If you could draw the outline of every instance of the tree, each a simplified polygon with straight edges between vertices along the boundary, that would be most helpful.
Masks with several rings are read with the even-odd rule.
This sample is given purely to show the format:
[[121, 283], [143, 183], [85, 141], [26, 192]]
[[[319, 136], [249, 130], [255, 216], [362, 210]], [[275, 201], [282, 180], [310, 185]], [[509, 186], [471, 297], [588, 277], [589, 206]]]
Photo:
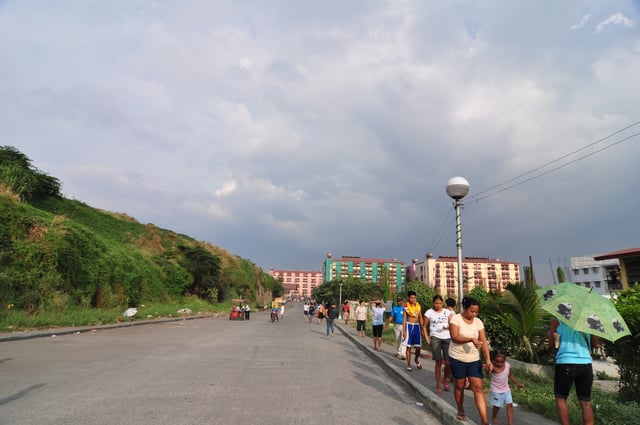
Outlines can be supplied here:
[[637, 283], [619, 294], [615, 300], [616, 309], [619, 311], [629, 328], [631, 335], [623, 338], [613, 343], [604, 340], [604, 346], [607, 354], [613, 357], [620, 370], [620, 382], [619, 399], [623, 402], [640, 400], [640, 364], [638, 360], [640, 357], [640, 285]]
[[516, 338], [516, 345], [512, 348], [515, 352], [511, 353], [521, 360], [529, 362], [540, 362], [539, 350], [545, 351], [547, 347], [545, 339], [547, 328], [548, 317], [540, 307], [540, 303], [534, 288], [524, 286], [520, 284], [509, 284], [497, 301], [498, 310], [503, 323]]
[[565, 276], [564, 271], [562, 267], [558, 266], [556, 272], [557, 272], [558, 282], [558, 283], [562, 283], [565, 282]]
[[184, 267], [193, 277], [193, 281], [186, 291], [187, 293], [196, 295], [201, 298], [205, 299], [209, 299], [219, 281], [220, 271], [220, 259], [201, 247], [189, 248], [191, 247], [182, 247], [184, 254]]
[[29, 158], [15, 148], [10, 146], [0, 146], [0, 182], [4, 183], [10, 190], [22, 200], [28, 200], [36, 198], [51, 196], [60, 196], [60, 181], [56, 178], [46, 174], [33, 167]]

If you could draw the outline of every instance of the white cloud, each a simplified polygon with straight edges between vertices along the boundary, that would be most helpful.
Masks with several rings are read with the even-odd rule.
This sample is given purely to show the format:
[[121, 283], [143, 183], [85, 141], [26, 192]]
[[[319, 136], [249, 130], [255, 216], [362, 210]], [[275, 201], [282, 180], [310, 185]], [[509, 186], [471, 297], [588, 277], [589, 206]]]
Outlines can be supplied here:
[[622, 12], [618, 12], [598, 24], [595, 31], [596, 34], [604, 30], [605, 27], [609, 25], [621, 25], [631, 29], [634, 25], [634, 20], [627, 18]]
[[581, 28], [585, 25], [590, 18], [590, 16], [591, 15], [587, 14], [583, 16], [577, 24], [572, 25], [570, 29], [573, 31]]
[[[262, 266], [317, 268], [326, 252], [406, 259], [423, 258], [451, 207], [443, 187], [454, 174], [468, 178], [475, 193], [585, 145], [637, 120], [637, 93], [640, 89], [637, 35], [632, 31], [603, 31], [610, 25], [634, 26], [635, 13], [627, 0], [580, 3], [548, 1], [447, 3], [370, 0], [322, 3], [286, 1], [273, 4], [187, 0], [177, 3], [152, 2], [83, 4], [67, 1], [37, 8], [15, 0], [0, 5], [0, 53], [4, 83], [0, 89], [0, 120], [4, 144], [16, 145], [41, 169], [61, 179], [65, 193], [99, 208], [114, 210], [215, 243]], [[640, 231], [620, 231], [640, 207], [618, 182], [640, 180], [632, 159], [640, 155], [637, 142], [614, 147], [593, 158], [477, 203], [470, 200], [465, 211], [465, 248], [470, 256], [490, 254], [523, 262], [531, 255], [548, 267], [548, 259], [635, 246]], [[447, 235], [433, 249], [436, 255], [455, 254], [454, 235]], [[577, 30], [604, 16], [611, 16], [598, 24], [597, 44]], [[611, 221], [611, 210], [627, 216]]]
[[218, 189], [214, 191], [214, 196], [217, 197], [224, 197], [236, 191], [237, 187], [237, 183], [235, 180], [231, 180], [233, 181], [226, 182], [221, 189]]

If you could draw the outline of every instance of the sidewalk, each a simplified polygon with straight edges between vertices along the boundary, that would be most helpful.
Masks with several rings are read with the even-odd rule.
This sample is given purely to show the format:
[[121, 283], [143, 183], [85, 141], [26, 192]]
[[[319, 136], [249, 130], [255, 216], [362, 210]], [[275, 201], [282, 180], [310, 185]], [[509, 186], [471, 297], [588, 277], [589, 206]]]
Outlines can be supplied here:
[[[467, 421], [456, 420], [457, 410], [452, 387], [450, 392], [443, 392], [439, 395], [434, 393], [435, 386], [434, 363], [430, 357], [430, 353], [424, 353], [422, 363], [424, 369], [420, 370], [414, 367], [410, 373], [405, 370], [406, 361], [394, 358], [395, 348], [388, 344], [382, 344], [382, 351], [376, 352], [373, 348], [372, 338], [366, 336], [361, 338], [357, 331], [351, 327], [340, 323], [336, 320], [335, 326], [348, 338], [360, 348], [379, 363], [389, 374], [403, 383], [413, 392], [417, 400], [425, 405], [444, 425], [477, 425], [481, 423], [474, 401], [472, 391], [464, 390], [465, 398], [464, 404]], [[519, 408], [514, 408], [514, 423], [521, 425], [557, 425], [557, 423], [538, 414], [532, 413]], [[501, 424], [507, 424], [506, 409], [502, 408], [498, 416]], [[515, 403], [517, 403], [517, 391], [512, 391]], [[489, 421], [491, 418], [491, 407], [487, 406]]]

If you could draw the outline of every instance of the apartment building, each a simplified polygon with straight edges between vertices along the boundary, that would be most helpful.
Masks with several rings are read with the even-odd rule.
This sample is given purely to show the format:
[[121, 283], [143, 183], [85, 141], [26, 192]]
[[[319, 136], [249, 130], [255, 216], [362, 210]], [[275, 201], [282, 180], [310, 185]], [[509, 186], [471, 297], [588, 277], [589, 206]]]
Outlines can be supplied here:
[[368, 258], [364, 258], [357, 256], [344, 256], [337, 258], [333, 258], [332, 254], [328, 253], [323, 265], [322, 274], [324, 282], [340, 279], [344, 280], [350, 277], [359, 278], [363, 281], [371, 283], [381, 283], [388, 282], [392, 292], [402, 291], [402, 287], [404, 280], [404, 262], [394, 259]]
[[[467, 293], [477, 286], [481, 287], [488, 291], [502, 292], [509, 283], [520, 283], [520, 263], [503, 261], [484, 257], [464, 257], [462, 261], [463, 291]], [[458, 278], [459, 274], [457, 257], [441, 256], [435, 259], [432, 254], [427, 253], [425, 260], [421, 262], [415, 259], [409, 268], [408, 275], [428, 285], [444, 297], [458, 298]]]
[[269, 271], [269, 274], [276, 279], [281, 279], [283, 286], [288, 293], [288, 297], [293, 298], [306, 297], [310, 297], [313, 289], [323, 283], [322, 277], [323, 275], [321, 271], [295, 270], [275, 270], [272, 266]]
[[594, 290], [603, 295], [610, 295], [612, 291], [623, 289], [619, 280], [620, 270], [619, 260], [614, 258], [603, 260], [595, 260], [593, 256], [582, 256], [580, 257], [570, 257], [571, 276], [570, 281], [580, 285]]

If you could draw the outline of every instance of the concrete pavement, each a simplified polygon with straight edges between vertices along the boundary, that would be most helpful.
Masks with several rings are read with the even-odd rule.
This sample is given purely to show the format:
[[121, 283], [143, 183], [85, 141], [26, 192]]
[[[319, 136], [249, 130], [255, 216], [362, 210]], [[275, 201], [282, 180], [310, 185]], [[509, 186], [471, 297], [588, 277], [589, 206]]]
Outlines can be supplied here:
[[[405, 371], [406, 361], [394, 358], [395, 348], [387, 344], [382, 344], [382, 349], [380, 353], [373, 349], [372, 339], [368, 337], [361, 337], [352, 327], [341, 324], [337, 326], [341, 332], [362, 350], [375, 360], [390, 374], [410, 388], [417, 400], [423, 403], [429, 409], [446, 425], [480, 425], [480, 420], [471, 391], [465, 389], [465, 400], [464, 404], [467, 421], [460, 421], [456, 419], [457, 409], [452, 389], [439, 395], [434, 393], [435, 385], [434, 362], [428, 357], [422, 359], [423, 370], [418, 370], [415, 366], [411, 372]], [[514, 408], [514, 423], [521, 425], [554, 425], [558, 423], [538, 414], [532, 413], [519, 408]], [[507, 423], [505, 409], [501, 409], [498, 418], [503, 425]], [[517, 403], [517, 390], [512, 388], [514, 402]], [[488, 413], [491, 420], [491, 409], [488, 405]], [[552, 393], [552, 387], [548, 390]]]
[[40, 331], [25, 339], [0, 342], [0, 422], [4, 425], [46, 425], [55, 424], [78, 425], [114, 425], [119, 424], [154, 425], [246, 424], [273, 425], [291, 424], [322, 425], [366, 424], [371, 425], [441, 425], [440, 421], [423, 406], [419, 405], [410, 391], [379, 366], [378, 362], [337, 331], [335, 336], [327, 337], [325, 325], [307, 324], [303, 319], [301, 306], [291, 305], [284, 320], [272, 323], [267, 312], [251, 314], [251, 321], [231, 321], [226, 317], [208, 317], [203, 319], [139, 323], [115, 329], [111, 326]]

